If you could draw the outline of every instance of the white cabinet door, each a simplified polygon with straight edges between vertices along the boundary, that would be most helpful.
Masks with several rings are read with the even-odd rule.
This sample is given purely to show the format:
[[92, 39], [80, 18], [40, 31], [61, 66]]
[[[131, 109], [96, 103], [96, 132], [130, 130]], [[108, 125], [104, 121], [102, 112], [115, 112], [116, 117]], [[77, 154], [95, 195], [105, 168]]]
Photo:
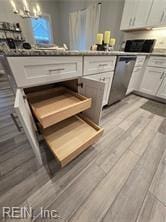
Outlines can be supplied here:
[[121, 25], [120, 29], [123, 30], [136, 29], [144, 27], [146, 27], [147, 22], [148, 18], [151, 8], [153, 0], [145, 0], [147, 1], [139, 0], [126, 0], [125, 3], [122, 18], [121, 23]]
[[163, 68], [147, 67], [144, 74], [142, 82], [140, 87], [140, 91], [150, 95], [156, 95], [157, 92], [163, 80], [164, 70]]
[[157, 93], [157, 95], [158, 97], [166, 99], [166, 75], [165, 73], [165, 77]]
[[94, 122], [99, 125], [102, 111], [103, 97], [104, 95], [105, 83], [94, 79], [91, 77], [82, 77], [84, 78], [79, 78], [79, 83], [78, 91], [80, 94], [90, 98], [92, 98], [92, 104], [91, 108], [84, 112], [84, 114], [88, 117]]
[[104, 73], [100, 75], [100, 81], [103, 81], [105, 83], [105, 87], [103, 101], [103, 106], [107, 105], [108, 103], [110, 92], [112, 82], [113, 76], [114, 73], [112, 72], [107, 72], [109, 73]]
[[131, 29], [134, 21], [133, 18], [134, 20], [134, 15], [136, 8], [136, 0], [125, 0], [125, 4], [124, 6], [122, 18], [121, 23], [120, 30], [126, 30]]
[[107, 73], [102, 73], [90, 76], [87, 76], [90, 78], [95, 80], [100, 81], [105, 83], [104, 93], [103, 100], [103, 106], [107, 105], [108, 103], [109, 96], [112, 82], [114, 72], [105, 72]]
[[139, 28], [145, 27], [147, 22], [148, 18], [151, 8], [153, 0], [137, 0], [135, 13], [133, 14], [135, 14], [133, 19], [132, 28], [136, 29]]
[[31, 144], [33, 150], [35, 154], [37, 159], [39, 162], [39, 164], [42, 164], [42, 160], [40, 150], [39, 145], [35, 132], [34, 126], [32, 120], [31, 112], [28, 104], [26, 99], [24, 99], [23, 93], [21, 89], [18, 89], [16, 93], [16, 97], [14, 107], [21, 123], [23, 127], [25, 134], [26, 134], [30, 144]]
[[166, 24], [166, 0], [154, 0], [152, 6], [149, 17], [147, 23], [148, 26], [152, 26], [153, 27], [157, 26], [161, 26], [165, 24]]
[[142, 68], [143, 67], [135, 67], [132, 74], [129, 84], [126, 95], [127, 95], [133, 91], [138, 89], [139, 80], [139, 76], [141, 72]]

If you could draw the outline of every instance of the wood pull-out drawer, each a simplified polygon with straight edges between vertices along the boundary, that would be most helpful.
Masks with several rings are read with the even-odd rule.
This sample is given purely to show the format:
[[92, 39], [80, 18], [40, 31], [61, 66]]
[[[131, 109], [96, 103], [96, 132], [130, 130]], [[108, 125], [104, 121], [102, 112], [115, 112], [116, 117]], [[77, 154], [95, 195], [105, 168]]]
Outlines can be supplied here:
[[48, 145], [53, 153], [60, 163], [62, 167], [69, 163], [72, 160], [76, 157], [82, 152], [97, 141], [98, 138], [102, 135], [103, 131], [103, 129], [96, 125], [85, 117], [76, 115], [63, 121], [48, 128], [43, 130], [43, 135]]
[[88, 75], [100, 73], [102, 72], [113, 71], [115, 67], [116, 57], [117, 56], [88, 56], [84, 57], [84, 75]]
[[55, 124], [65, 119], [81, 112], [91, 107], [91, 98], [87, 98], [64, 87], [55, 87], [57, 88], [53, 88], [45, 90], [35, 92], [27, 94], [27, 97], [34, 114], [40, 123], [43, 128], [45, 128]]

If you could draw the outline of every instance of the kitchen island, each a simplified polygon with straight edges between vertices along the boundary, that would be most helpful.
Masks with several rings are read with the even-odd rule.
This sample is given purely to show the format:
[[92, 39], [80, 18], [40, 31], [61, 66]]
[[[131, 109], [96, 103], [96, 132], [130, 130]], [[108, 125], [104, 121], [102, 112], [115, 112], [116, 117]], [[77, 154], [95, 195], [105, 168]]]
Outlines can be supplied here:
[[[137, 92], [146, 96], [152, 96], [159, 100], [165, 101], [165, 77], [164, 67], [166, 63], [164, 54], [159, 54], [135, 53], [128, 53], [112, 51], [113, 52], [76, 52], [78, 51], [59, 52], [52, 50], [17, 50], [1, 55], [2, 63], [6, 68], [9, 79], [15, 86], [15, 92], [16, 96], [15, 105], [15, 109], [29, 141], [40, 164], [42, 164], [42, 159], [37, 134], [41, 134], [58, 161], [62, 167], [69, 163], [69, 162], [95, 142], [103, 134], [103, 129], [99, 126], [103, 107], [108, 104], [109, 96], [112, 83], [114, 76], [114, 72], [116, 64], [117, 56], [136, 56], [137, 58], [127, 93]], [[67, 131], [71, 132], [70, 136], [67, 136]], [[58, 140], [59, 135], [61, 135], [62, 140]], [[80, 136], [78, 141], [75, 137]], [[77, 126], [79, 134], [77, 136]], [[159, 73], [158, 68], [162, 69]], [[67, 90], [68, 94], [63, 92]], [[65, 105], [62, 108], [60, 104]], [[150, 71], [153, 75], [149, 74]]]

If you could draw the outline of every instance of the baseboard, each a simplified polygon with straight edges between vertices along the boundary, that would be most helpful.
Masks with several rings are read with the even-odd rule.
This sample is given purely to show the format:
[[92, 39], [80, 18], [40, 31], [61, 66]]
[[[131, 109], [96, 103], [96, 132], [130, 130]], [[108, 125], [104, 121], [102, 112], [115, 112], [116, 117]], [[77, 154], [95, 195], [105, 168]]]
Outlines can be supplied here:
[[144, 93], [143, 93], [139, 91], [133, 91], [132, 93], [136, 95], [150, 99], [156, 101], [166, 104], [166, 99], [164, 99], [154, 96]]

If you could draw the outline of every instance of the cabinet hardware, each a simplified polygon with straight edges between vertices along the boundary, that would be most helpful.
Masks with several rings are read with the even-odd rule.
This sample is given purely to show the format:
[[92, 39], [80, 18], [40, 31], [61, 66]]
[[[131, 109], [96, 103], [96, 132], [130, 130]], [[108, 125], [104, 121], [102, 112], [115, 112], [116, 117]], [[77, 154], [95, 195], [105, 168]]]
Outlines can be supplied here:
[[163, 72], [160, 78], [160, 79], [164, 79], [163, 78], [165, 74], [165, 72]]
[[64, 71], [65, 69], [64, 68], [61, 68], [57, 69], [50, 69], [49, 72]]
[[131, 26], [132, 22], [132, 18], [130, 18], [129, 23], [129, 28]]
[[17, 121], [17, 117], [12, 113], [10, 115], [18, 131], [21, 132], [22, 127], [20, 126], [19, 125]]
[[109, 65], [107, 64], [99, 64], [100, 67], [103, 67]]
[[134, 17], [132, 24], [133, 27], [135, 24], [135, 22], [136, 18]]
[[162, 23], [164, 16], [165, 12], [163, 10], [163, 12], [160, 19], [160, 23]]
[[166, 72], [164, 72], [163, 80], [165, 77], [166, 79]]
[[27, 96], [25, 95], [23, 95], [23, 99], [26, 100], [27, 98]]
[[101, 77], [100, 80], [101, 81], [105, 81], [105, 77]]
[[77, 86], [83, 88], [83, 83], [78, 83]]

